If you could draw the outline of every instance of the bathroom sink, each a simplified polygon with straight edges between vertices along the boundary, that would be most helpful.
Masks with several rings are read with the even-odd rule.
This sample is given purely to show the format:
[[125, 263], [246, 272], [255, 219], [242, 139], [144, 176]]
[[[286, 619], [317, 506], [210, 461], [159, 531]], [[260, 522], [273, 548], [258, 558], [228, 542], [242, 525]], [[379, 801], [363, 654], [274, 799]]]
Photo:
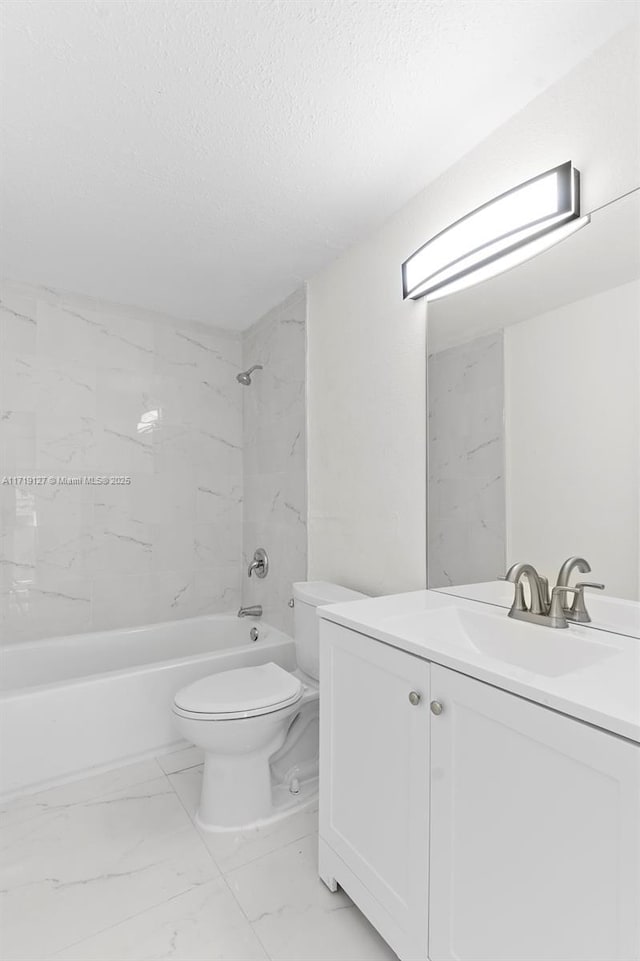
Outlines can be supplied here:
[[422, 590], [320, 607], [320, 618], [371, 639], [371, 643], [381, 642], [419, 658], [474, 678], [640, 743], [640, 647], [637, 639], [626, 635], [600, 631], [576, 623], [560, 629], [507, 617], [509, 611], [489, 603], [481, 603], [436, 591]]
[[451, 606], [402, 616], [389, 618], [385, 626], [402, 631], [404, 635], [419, 640], [437, 641], [439, 647], [464, 654], [475, 653], [539, 675], [555, 677], [575, 672], [607, 659], [619, 653], [616, 647], [583, 637], [584, 631], [577, 635], [569, 629], [553, 629], [509, 619], [506, 613], [486, 613], [460, 607]]

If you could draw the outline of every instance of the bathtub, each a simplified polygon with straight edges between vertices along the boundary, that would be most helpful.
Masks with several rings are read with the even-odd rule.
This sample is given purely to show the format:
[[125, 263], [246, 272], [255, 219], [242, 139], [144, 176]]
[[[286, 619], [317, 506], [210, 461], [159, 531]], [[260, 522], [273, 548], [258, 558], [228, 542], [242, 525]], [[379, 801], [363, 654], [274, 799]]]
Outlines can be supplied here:
[[[208, 674], [273, 661], [289, 671], [295, 667], [294, 641], [282, 632], [258, 620], [227, 615], [213, 615], [126, 629], [90, 633], [3, 646], [0, 653], [0, 795], [3, 799], [168, 750], [182, 743], [174, 726], [171, 709], [174, 693], [181, 687]], [[252, 643], [249, 632], [252, 626], [258, 627], [258, 640]]]

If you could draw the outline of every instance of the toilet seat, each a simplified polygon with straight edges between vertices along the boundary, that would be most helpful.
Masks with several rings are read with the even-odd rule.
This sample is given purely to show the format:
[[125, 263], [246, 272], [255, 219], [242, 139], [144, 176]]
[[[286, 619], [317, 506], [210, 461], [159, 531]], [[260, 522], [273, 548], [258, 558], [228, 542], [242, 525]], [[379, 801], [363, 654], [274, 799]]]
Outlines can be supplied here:
[[263, 665], [229, 670], [201, 679], [179, 690], [174, 698], [174, 712], [180, 716], [203, 720], [229, 720], [259, 716], [277, 711], [294, 704], [303, 697], [304, 686], [298, 678], [271, 662]]

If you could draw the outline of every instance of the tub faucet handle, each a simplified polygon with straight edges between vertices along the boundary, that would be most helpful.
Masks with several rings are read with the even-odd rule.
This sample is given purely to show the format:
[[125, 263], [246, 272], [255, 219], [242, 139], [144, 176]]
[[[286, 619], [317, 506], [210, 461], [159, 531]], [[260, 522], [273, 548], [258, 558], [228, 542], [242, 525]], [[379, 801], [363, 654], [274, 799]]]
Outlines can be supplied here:
[[263, 548], [258, 548], [254, 553], [253, 558], [248, 568], [248, 577], [251, 577], [254, 572], [258, 578], [264, 578], [267, 576], [269, 568], [269, 559], [266, 550]]

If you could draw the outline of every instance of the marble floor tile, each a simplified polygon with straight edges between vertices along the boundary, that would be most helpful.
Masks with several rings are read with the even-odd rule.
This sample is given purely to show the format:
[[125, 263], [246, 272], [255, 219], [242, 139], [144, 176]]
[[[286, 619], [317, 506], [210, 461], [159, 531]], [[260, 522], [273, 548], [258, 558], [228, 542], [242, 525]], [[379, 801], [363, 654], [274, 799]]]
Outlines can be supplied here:
[[112, 793], [81, 800], [0, 830], [2, 853], [2, 896], [0, 920], [5, 957], [14, 961], [43, 958], [208, 881], [219, 873], [164, 774], [157, 778], [126, 787]]
[[[395, 961], [395, 956], [344, 893], [331, 894], [317, 876], [317, 810], [301, 811], [269, 827], [220, 835], [197, 831], [192, 821], [200, 791], [201, 766], [183, 767], [200, 760], [194, 748], [184, 748], [157, 759], [136, 763], [7, 803], [0, 810], [1, 881], [0, 916], [3, 961], [145, 961], [152, 958], [193, 961]], [[160, 766], [175, 772], [165, 777]]]
[[[199, 831], [204, 842], [214, 858], [222, 873], [226, 873], [264, 856], [289, 843], [317, 832], [318, 823], [317, 802], [309, 808], [292, 814], [281, 820], [269, 825], [237, 832], [226, 832], [222, 833]], [[176, 792], [181, 799], [190, 816], [194, 817], [200, 795], [202, 775], [202, 766], [171, 775], [169, 779]]]
[[199, 765], [173, 773], [167, 772], [169, 781], [174, 790], [181, 801], [190, 818], [193, 819], [195, 815], [199, 799], [202, 779], [203, 765]]
[[396, 956], [342, 890], [332, 895], [317, 875], [317, 836], [310, 836], [289, 844], [226, 875], [227, 881], [271, 959], [275, 961], [322, 961], [396, 961]]
[[161, 772], [156, 761], [152, 760], [138, 762], [78, 780], [73, 781], [35, 793], [31, 793], [0, 804], [0, 830], [46, 814], [55, 814], [64, 809], [90, 799], [111, 794], [139, 783], [152, 780], [160, 776]]
[[189, 746], [157, 757], [157, 761], [164, 773], [169, 775], [202, 765], [203, 761], [203, 753], [201, 749], [194, 746]]
[[56, 954], [55, 961], [158, 961], [165, 958], [183, 961], [267, 961], [268, 957], [254, 932], [223, 879], [217, 878], [163, 903]]

